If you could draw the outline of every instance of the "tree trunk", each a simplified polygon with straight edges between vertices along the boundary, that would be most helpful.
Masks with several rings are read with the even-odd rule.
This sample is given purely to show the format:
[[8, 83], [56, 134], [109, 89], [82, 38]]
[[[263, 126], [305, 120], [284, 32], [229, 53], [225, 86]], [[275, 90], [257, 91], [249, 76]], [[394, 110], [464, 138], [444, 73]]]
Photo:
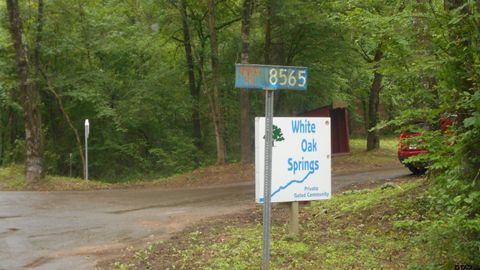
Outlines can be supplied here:
[[187, 65], [188, 71], [189, 87], [192, 100], [192, 114], [191, 118], [193, 131], [194, 144], [199, 151], [202, 147], [202, 144], [200, 116], [199, 87], [196, 86], [194, 64], [191, 41], [191, 35], [188, 20], [187, 9], [187, 5], [186, 0], [182, 0], [181, 3], [180, 10], [182, 18], [183, 32], [184, 39], [183, 43], [185, 51]]
[[35, 184], [39, 182], [44, 178], [45, 174], [43, 154], [43, 142], [41, 116], [39, 108], [40, 102], [40, 95], [35, 83], [31, 75], [27, 56], [26, 47], [22, 39], [22, 23], [19, 11], [19, 3], [15, 0], [7, 0], [7, 7], [10, 25], [10, 30], [16, 54], [16, 59], [17, 73], [20, 92], [20, 97], [24, 113], [26, 145], [26, 158], [25, 162], [26, 176], [26, 180], [27, 184]]
[[[283, 8], [284, 0], [265, 0], [265, 19], [264, 32], [265, 30], [264, 58], [265, 64], [283, 65], [289, 65], [285, 50], [285, 42], [282, 33], [271, 33], [276, 29], [280, 29], [285, 26], [282, 17], [277, 14]], [[285, 106], [286, 96], [286, 91], [276, 91], [274, 98], [274, 105], [276, 114], [282, 116], [286, 116], [288, 107]]]
[[216, 138], [217, 154], [217, 164], [222, 164], [226, 163], [227, 155], [226, 150], [226, 146], [224, 138], [225, 125], [224, 124], [220, 106], [219, 97], [219, 72], [218, 49], [216, 26], [215, 9], [215, 0], [208, 0], [208, 21], [210, 38], [211, 52], [212, 81], [212, 86], [213, 90], [210, 96], [210, 100], [214, 125], [214, 129]]
[[[246, 89], [240, 89], [240, 131], [241, 153], [241, 163], [246, 164], [252, 162], [252, 142], [251, 138], [250, 117], [250, 91]], [[243, 6], [241, 34], [242, 44], [241, 62], [246, 65], [249, 61], [249, 48], [250, 26], [250, 17], [252, 12], [253, 6], [253, 0], [244, 0]]]
[[380, 48], [377, 48], [374, 59], [375, 64], [374, 69], [374, 77], [372, 85], [370, 91], [369, 99], [368, 118], [367, 143], [367, 151], [379, 148], [380, 144], [380, 140], [379, 135], [377, 130], [371, 130], [377, 125], [378, 121], [379, 95], [382, 87], [382, 82], [383, 76], [378, 70], [380, 66], [379, 62], [383, 57], [383, 53]]
[[368, 130], [368, 124], [369, 126], [368, 119], [368, 105], [366, 100], [363, 96], [361, 99], [362, 110], [364, 123], [363, 122], [363, 127], [365, 131], [365, 134], [367, 134]]
[[272, 0], [266, 0], [266, 4], [265, 25], [265, 35], [264, 56], [264, 63], [266, 64], [270, 64], [271, 58], [271, 45], [272, 41], [271, 32], [272, 25], [271, 27], [272, 7]]

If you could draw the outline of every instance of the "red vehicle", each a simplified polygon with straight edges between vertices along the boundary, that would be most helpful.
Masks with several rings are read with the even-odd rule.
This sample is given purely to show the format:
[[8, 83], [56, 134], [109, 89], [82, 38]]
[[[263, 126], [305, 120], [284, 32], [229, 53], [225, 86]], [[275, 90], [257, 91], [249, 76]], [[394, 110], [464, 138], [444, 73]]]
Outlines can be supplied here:
[[[405, 160], [410, 157], [419, 155], [427, 153], [429, 151], [426, 149], [419, 148], [419, 144], [421, 144], [421, 137], [422, 133], [418, 132], [405, 132], [400, 134], [400, 138], [398, 148], [398, 157], [401, 163], [405, 165], [412, 173], [416, 175], [423, 174], [427, 171], [427, 164], [423, 163], [405, 163]], [[448, 134], [447, 128], [454, 123], [456, 117], [442, 117], [440, 123], [442, 134]], [[421, 129], [431, 129], [430, 127], [423, 125]], [[416, 140], [412, 139], [418, 137]]]
[[412, 173], [416, 175], [423, 174], [426, 172], [426, 168], [425, 164], [419, 164], [405, 163], [405, 160], [410, 157], [420, 155], [428, 152], [427, 150], [419, 148], [417, 144], [411, 143], [407, 143], [404, 141], [408, 138], [417, 137], [421, 136], [421, 133], [400, 133], [400, 139], [398, 147], [398, 157], [401, 163], [405, 165]]

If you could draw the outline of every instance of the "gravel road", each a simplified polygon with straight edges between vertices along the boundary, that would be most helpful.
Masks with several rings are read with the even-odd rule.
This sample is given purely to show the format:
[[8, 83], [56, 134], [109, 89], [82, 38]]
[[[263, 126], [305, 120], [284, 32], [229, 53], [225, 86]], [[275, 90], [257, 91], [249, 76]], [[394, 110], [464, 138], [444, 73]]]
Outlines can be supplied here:
[[[205, 218], [255, 208], [253, 182], [232, 185], [189, 189], [142, 189], [64, 192], [0, 192], [0, 269], [94, 269], [98, 260], [118, 256], [121, 250], [130, 246], [140, 246], [149, 241], [156, 241], [167, 238], [191, 224]], [[373, 180], [391, 179], [411, 174], [408, 170], [401, 168], [393, 168], [350, 174], [334, 175], [332, 180], [334, 192], [352, 185], [363, 184]]]

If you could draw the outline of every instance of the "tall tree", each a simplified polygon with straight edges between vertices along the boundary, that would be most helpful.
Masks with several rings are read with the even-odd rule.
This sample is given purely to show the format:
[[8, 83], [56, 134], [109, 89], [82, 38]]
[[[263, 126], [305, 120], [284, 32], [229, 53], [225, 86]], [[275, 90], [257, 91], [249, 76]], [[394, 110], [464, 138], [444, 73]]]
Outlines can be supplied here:
[[368, 101], [363, 101], [368, 112], [364, 113], [367, 136], [367, 141], [366, 150], [369, 151], [380, 147], [380, 138], [378, 130], [376, 129], [379, 122], [379, 113], [380, 97], [383, 87], [384, 74], [381, 72], [384, 67], [382, 62], [387, 61], [386, 56], [391, 57], [391, 52], [393, 48], [398, 46], [397, 44], [406, 43], [399, 34], [400, 30], [395, 23], [408, 23], [402, 19], [408, 16], [399, 16], [405, 9], [405, 5], [395, 0], [385, 0], [372, 3], [366, 3], [362, 1], [349, 1], [345, 3], [346, 13], [342, 20], [349, 25], [354, 44], [353, 49], [364, 59], [366, 70], [372, 78], [368, 91]]
[[215, 0], [208, 0], [208, 25], [210, 37], [211, 57], [212, 79], [212, 90], [209, 96], [209, 99], [211, 107], [215, 133], [217, 150], [217, 164], [224, 164], [227, 158], [226, 147], [224, 136], [225, 128], [223, 117], [221, 112], [221, 108], [219, 98], [219, 77], [220, 73], [219, 66], [219, 61], [216, 20], [215, 7]]
[[[27, 184], [33, 184], [37, 183], [43, 179], [45, 175], [45, 170], [43, 154], [43, 145], [42, 124], [40, 110], [40, 96], [32, 69], [28, 60], [27, 48], [23, 38], [23, 23], [20, 14], [19, 4], [17, 0], [6, 0], [9, 19], [11, 36], [14, 46], [16, 57], [16, 68], [21, 102], [24, 113], [25, 132], [26, 144], [26, 157], [25, 161], [26, 177]], [[43, 4], [39, 2], [39, 10], [43, 8]]]
[[193, 52], [192, 51], [192, 41], [188, 18], [187, 9], [187, 4], [186, 0], [181, 0], [179, 9], [181, 14], [182, 21], [183, 37], [183, 43], [185, 51], [185, 55], [187, 64], [189, 85], [190, 93], [192, 100], [192, 122], [194, 143], [197, 149], [201, 149], [202, 143], [201, 133], [200, 110], [200, 87], [196, 85], [195, 76]]
[[379, 70], [380, 66], [380, 62], [383, 57], [383, 53], [380, 44], [375, 53], [373, 60], [374, 66], [374, 76], [372, 84], [370, 89], [368, 111], [368, 119], [367, 142], [367, 151], [380, 148], [380, 139], [378, 131], [374, 128], [378, 125], [378, 114], [380, 98], [380, 92], [382, 88], [382, 84], [383, 76]]
[[[245, 164], [252, 162], [252, 144], [251, 139], [250, 116], [250, 92], [246, 89], [240, 89], [240, 120], [241, 162]], [[253, 5], [253, 0], [244, 0], [243, 4], [241, 34], [242, 45], [241, 62], [246, 65], [249, 61], [250, 30], [250, 18], [252, 13]]]

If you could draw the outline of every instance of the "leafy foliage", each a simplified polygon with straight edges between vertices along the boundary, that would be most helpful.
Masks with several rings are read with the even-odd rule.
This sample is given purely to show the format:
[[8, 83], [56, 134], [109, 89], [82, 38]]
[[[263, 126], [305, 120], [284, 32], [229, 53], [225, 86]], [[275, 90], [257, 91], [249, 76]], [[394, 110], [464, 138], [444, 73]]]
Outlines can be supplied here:
[[[214, 162], [215, 142], [208, 95], [211, 81], [210, 58], [205, 3], [187, 0], [187, 17], [190, 25], [197, 83], [200, 88], [200, 120], [202, 127], [202, 148], [195, 147], [191, 124], [192, 98], [188, 89], [187, 67], [183, 53], [182, 19], [176, 3], [171, 1], [143, 1], [139, 2], [105, 1], [87, 1], [80, 3], [68, 0], [58, 1], [45, 1], [44, 22], [40, 43], [41, 63], [44, 76], [38, 78], [42, 92], [42, 116], [46, 141], [46, 159], [49, 172], [55, 174], [67, 174], [72, 153], [74, 174], [81, 175], [82, 167], [73, 131], [65, 121], [56, 99], [49, 91], [50, 85], [60, 97], [66, 112], [81, 135], [84, 119], [90, 119], [91, 133], [89, 140], [90, 174], [93, 178], [115, 179], [150, 174], [168, 175], [188, 170]], [[328, 16], [330, 3], [302, 3], [294, 1], [283, 1], [274, 5], [272, 36], [274, 44], [270, 53], [277, 64], [309, 66], [311, 90], [306, 93], [285, 93], [277, 105], [280, 114], [295, 114], [330, 103], [336, 97], [348, 99], [342, 90], [350, 88], [348, 81], [355, 67], [347, 64], [356, 58], [344, 36], [347, 29]], [[233, 89], [234, 65], [239, 55], [241, 1], [230, 0], [217, 3], [217, 16], [220, 69], [220, 103], [226, 124], [224, 132], [231, 161], [237, 161], [239, 148], [239, 123], [238, 90]], [[0, 46], [1, 81], [0, 86], [1, 124], [9, 128], [1, 131], [1, 164], [22, 161], [22, 113], [16, 99], [15, 67], [4, 6], [0, 6], [1, 13]], [[259, 1], [252, 16], [251, 59], [263, 59], [264, 34], [261, 23], [264, 18], [264, 3]], [[31, 55], [36, 42], [37, 2], [22, 3], [21, 10], [24, 21], [26, 39]], [[252, 116], [263, 114], [263, 96], [252, 90]], [[326, 11], [319, 14], [314, 10], [319, 8]], [[337, 65], [350, 68], [336, 69]]]
[[[480, 131], [478, 123], [479, 99], [479, 75], [478, 70], [479, 48], [479, 2], [469, 1], [454, 5], [449, 1], [431, 1], [430, 3], [411, 5], [415, 20], [411, 24], [410, 34], [404, 33], [405, 47], [410, 53], [412, 61], [392, 63], [386, 70], [395, 85], [390, 93], [397, 103], [398, 115], [394, 120], [386, 122], [379, 127], [391, 125], [405, 129], [409, 124], [422, 122], [435, 128], [420, 130], [422, 143], [421, 147], [429, 150], [428, 154], [411, 158], [409, 162], [421, 162], [429, 165], [429, 177], [432, 187], [430, 191], [430, 205], [432, 213], [436, 213], [437, 219], [424, 224], [425, 240], [432, 245], [432, 260], [454, 262], [454, 257], [461, 257], [470, 262], [477, 261], [474, 254], [478, 253], [480, 242], [478, 193], [480, 189], [478, 181], [480, 170]], [[440, 123], [449, 117], [454, 123], [446, 130], [442, 130]], [[405, 59], [400, 53], [394, 58]]]

